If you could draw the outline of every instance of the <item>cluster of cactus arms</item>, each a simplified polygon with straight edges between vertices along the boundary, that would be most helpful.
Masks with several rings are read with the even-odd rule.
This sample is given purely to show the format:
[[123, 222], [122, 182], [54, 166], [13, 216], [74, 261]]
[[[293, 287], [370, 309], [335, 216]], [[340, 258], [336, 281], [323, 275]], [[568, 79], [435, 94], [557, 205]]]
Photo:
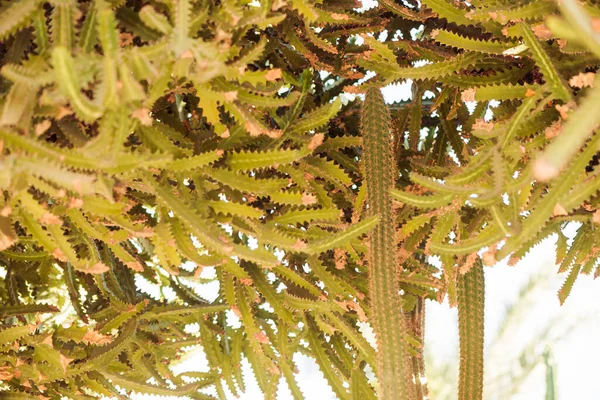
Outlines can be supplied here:
[[[248, 379], [256, 381], [265, 399], [275, 399], [282, 378], [294, 400], [304, 399], [293, 358], [297, 353], [313, 358], [338, 399], [427, 400], [423, 356], [425, 301], [447, 301], [459, 311], [460, 355], [459, 400], [482, 400], [483, 372], [484, 270], [502, 259], [515, 263], [540, 241], [555, 235], [558, 271], [568, 275], [557, 296], [564, 303], [579, 274], [600, 276], [600, 206], [598, 173], [600, 81], [595, 76], [600, 63], [600, 7], [592, 1], [512, 0], [462, 1], [430, 0], [381, 0], [369, 9], [355, 0], [0, 0], [0, 398], [131, 398], [132, 392], [200, 399], [220, 399], [244, 393]], [[174, 373], [177, 361], [202, 348], [210, 370]], [[381, 92], [400, 88], [411, 85], [410, 99], [386, 104]], [[366, 324], [373, 326], [376, 346], [364, 335]], [[562, 232], [567, 224], [578, 227], [572, 240]], [[250, 364], [253, 377], [243, 376], [242, 361]]]

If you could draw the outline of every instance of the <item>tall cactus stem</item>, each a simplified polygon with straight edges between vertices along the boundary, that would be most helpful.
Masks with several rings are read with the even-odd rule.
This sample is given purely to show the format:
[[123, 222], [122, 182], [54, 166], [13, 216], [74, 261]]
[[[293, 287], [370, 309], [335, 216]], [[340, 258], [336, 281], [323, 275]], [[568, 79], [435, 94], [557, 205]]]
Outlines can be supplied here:
[[368, 213], [372, 216], [378, 216], [380, 221], [370, 236], [369, 264], [370, 284], [369, 289], [372, 313], [372, 321], [378, 345], [376, 370], [379, 384], [379, 400], [415, 400], [415, 387], [411, 359], [405, 338], [408, 333], [407, 323], [402, 310], [397, 277], [396, 243], [394, 238], [395, 226], [391, 198], [389, 192], [394, 187], [395, 179], [390, 115], [379, 88], [369, 87], [366, 93], [361, 115], [361, 130], [364, 146], [364, 161], [367, 189]]
[[460, 361], [458, 395], [458, 400], [481, 400], [483, 396], [483, 371], [484, 319], [484, 302], [485, 292], [484, 273], [482, 264], [479, 260], [469, 271], [458, 278], [458, 309], [460, 344]]

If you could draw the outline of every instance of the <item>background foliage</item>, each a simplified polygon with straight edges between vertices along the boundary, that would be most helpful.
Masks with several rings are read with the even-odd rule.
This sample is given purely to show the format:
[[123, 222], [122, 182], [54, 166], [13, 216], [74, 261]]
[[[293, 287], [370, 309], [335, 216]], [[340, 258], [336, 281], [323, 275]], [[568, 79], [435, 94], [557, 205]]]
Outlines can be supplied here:
[[[426, 0], [422, 4], [381, 0], [376, 8], [358, 12], [360, 5], [348, 0], [235, 1], [20, 0], [3, 2], [0, 10], [1, 102], [0, 125], [0, 239], [1, 281], [0, 377], [4, 396], [38, 398], [125, 396], [132, 392], [210, 398], [202, 389], [210, 387], [223, 399], [225, 385], [235, 394], [245, 389], [239, 366], [243, 357], [249, 361], [265, 398], [273, 398], [282, 375], [296, 399], [304, 398], [294, 379], [293, 353], [300, 352], [314, 357], [338, 398], [426, 398], [422, 340], [425, 298], [458, 305], [462, 352], [458, 393], [462, 400], [482, 397], [484, 267], [508, 256], [515, 262], [544, 237], [558, 233], [557, 260], [568, 277], [558, 296], [563, 303], [579, 273], [597, 274], [597, 165], [599, 84], [594, 86], [600, 48], [597, 5], [573, 0], [448, 3], [443, 0]], [[212, 372], [174, 375], [168, 366], [190, 347], [202, 344]], [[412, 100], [385, 106], [377, 88], [408, 79], [412, 80]], [[216, 266], [219, 297], [210, 303], [201, 292], [203, 266]], [[369, 345], [356, 322], [372, 321], [378, 341], [377, 350]], [[573, 242], [568, 242], [560, 229], [569, 221], [582, 222]], [[160, 297], [143, 291], [141, 282], [160, 286]], [[228, 320], [238, 318], [242, 326], [234, 329]]]

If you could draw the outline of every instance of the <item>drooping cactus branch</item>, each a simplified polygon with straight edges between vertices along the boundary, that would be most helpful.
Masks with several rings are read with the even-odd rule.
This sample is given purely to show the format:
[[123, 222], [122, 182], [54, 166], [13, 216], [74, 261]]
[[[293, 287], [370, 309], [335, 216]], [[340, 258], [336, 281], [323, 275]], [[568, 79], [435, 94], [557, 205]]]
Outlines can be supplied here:
[[483, 374], [484, 317], [485, 283], [483, 267], [480, 262], [476, 262], [469, 271], [458, 277], [458, 306], [460, 349], [460, 363], [458, 393], [458, 400], [481, 400], [483, 396]]
[[395, 172], [392, 148], [391, 125], [389, 113], [379, 88], [370, 86], [366, 91], [361, 116], [361, 133], [363, 137], [365, 174], [367, 187], [368, 214], [379, 217], [379, 223], [370, 234], [369, 249], [369, 292], [371, 297], [372, 319], [378, 345], [376, 370], [379, 383], [379, 398], [385, 399], [412, 400], [416, 394], [413, 381], [411, 360], [405, 338], [407, 334], [407, 326], [402, 310], [396, 268], [397, 268], [395, 235], [395, 226], [390, 191], [394, 186], [394, 176]]

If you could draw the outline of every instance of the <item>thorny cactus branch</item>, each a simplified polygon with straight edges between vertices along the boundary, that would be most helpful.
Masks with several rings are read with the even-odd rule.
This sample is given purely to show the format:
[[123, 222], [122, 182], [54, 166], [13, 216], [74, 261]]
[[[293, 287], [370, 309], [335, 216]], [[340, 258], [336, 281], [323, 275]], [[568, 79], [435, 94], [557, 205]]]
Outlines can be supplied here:
[[379, 398], [386, 399], [411, 400], [415, 398], [415, 386], [413, 381], [411, 360], [405, 338], [408, 331], [402, 309], [396, 270], [397, 266], [396, 254], [395, 229], [391, 197], [389, 192], [394, 186], [394, 176], [395, 172], [392, 148], [390, 116], [379, 88], [371, 86], [366, 91], [361, 114], [361, 131], [364, 149], [363, 156], [367, 186], [368, 214], [379, 217], [379, 223], [370, 234], [368, 262], [369, 262], [369, 291], [371, 298], [372, 320], [378, 345], [376, 370], [379, 384]]

